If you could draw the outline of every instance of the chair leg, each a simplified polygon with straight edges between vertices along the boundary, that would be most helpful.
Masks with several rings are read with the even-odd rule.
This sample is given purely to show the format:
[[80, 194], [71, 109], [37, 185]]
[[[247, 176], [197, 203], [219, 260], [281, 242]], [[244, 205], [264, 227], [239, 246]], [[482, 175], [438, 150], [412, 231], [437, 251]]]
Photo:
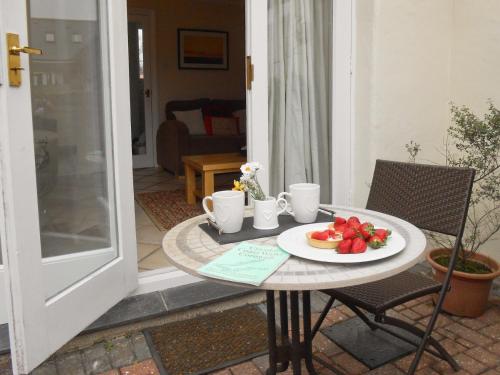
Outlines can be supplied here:
[[[449, 277], [446, 282], [443, 284], [442, 289], [439, 295], [438, 301], [431, 316], [431, 317], [416, 353], [409, 370], [408, 374], [414, 374], [428, 342], [432, 339], [431, 334], [437, 321], [445, 297], [448, 290], [449, 282]], [[460, 367], [453, 358], [450, 357], [448, 361], [455, 371], [460, 370]]]
[[316, 334], [319, 330], [322, 324], [333, 304], [335, 300], [335, 298], [334, 297], [330, 297], [329, 301], [328, 301], [320, 315], [315, 324], [312, 330], [312, 338], [314, 338]]

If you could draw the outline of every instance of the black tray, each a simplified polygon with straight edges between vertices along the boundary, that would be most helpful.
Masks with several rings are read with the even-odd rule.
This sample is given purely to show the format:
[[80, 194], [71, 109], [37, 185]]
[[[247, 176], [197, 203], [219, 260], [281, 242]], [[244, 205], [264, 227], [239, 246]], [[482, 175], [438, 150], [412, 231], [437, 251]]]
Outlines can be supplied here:
[[[278, 216], [279, 227], [271, 230], [258, 230], [253, 227], [253, 217], [244, 217], [242, 228], [240, 232], [229, 234], [223, 233], [219, 235], [218, 231], [207, 223], [200, 224], [199, 227], [209, 235], [213, 239], [220, 244], [226, 244], [266, 237], [276, 236], [289, 229], [297, 226], [304, 225], [296, 222], [292, 216], [286, 214]], [[332, 216], [321, 212], [319, 212], [315, 223], [332, 222]]]

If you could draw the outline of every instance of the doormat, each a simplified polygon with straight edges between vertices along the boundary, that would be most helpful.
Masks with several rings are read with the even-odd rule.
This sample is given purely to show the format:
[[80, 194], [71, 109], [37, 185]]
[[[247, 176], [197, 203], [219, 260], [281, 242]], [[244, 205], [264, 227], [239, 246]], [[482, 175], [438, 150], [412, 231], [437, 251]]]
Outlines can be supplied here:
[[[374, 369], [414, 352], [416, 348], [412, 345], [381, 330], [372, 331], [360, 318], [353, 318], [323, 329], [322, 328], [321, 332], [343, 349], [369, 368]], [[403, 330], [391, 327], [387, 327], [395, 332], [416, 342], [416, 337]]]
[[169, 323], [161, 326], [145, 330], [144, 333], [154, 359], [162, 375], [192, 375], [205, 374], [252, 359], [267, 353], [267, 321], [265, 315], [254, 306], [246, 306], [210, 314], [183, 321]]
[[146, 192], [138, 193], [134, 196], [136, 200], [160, 231], [168, 230], [180, 223], [188, 219], [205, 213], [199, 205], [191, 205], [186, 202], [185, 190], [177, 189], [179, 190], [168, 191]]

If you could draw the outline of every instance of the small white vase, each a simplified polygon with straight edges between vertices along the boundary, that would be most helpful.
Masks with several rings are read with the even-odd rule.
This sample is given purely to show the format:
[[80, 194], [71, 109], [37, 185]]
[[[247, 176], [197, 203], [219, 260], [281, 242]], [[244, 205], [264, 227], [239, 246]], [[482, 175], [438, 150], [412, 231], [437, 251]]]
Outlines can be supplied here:
[[282, 198], [277, 200], [273, 197], [269, 197], [265, 200], [254, 200], [254, 215], [253, 228], [260, 230], [267, 230], [274, 229], [279, 227], [278, 216], [286, 210], [288, 206], [286, 199]]

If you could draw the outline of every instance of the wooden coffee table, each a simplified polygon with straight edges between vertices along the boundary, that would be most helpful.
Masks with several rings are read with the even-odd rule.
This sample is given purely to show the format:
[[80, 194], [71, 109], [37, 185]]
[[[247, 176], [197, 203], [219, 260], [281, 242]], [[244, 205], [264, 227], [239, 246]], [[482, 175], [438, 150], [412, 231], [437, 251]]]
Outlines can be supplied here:
[[[226, 153], [222, 154], [189, 155], [182, 158], [185, 167], [186, 189], [186, 199], [189, 204], [196, 204], [196, 197], [202, 198], [211, 195], [214, 191], [214, 178], [215, 174], [238, 172], [242, 164], [246, 163], [246, 157], [238, 153]], [[201, 189], [196, 189], [196, 172], [200, 172], [202, 176], [202, 184]]]

